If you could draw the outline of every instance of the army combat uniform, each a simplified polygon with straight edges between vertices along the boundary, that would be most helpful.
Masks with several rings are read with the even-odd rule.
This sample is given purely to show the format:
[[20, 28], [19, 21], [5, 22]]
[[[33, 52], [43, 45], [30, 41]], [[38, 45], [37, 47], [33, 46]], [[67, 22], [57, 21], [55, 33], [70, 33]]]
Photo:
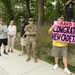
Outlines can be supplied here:
[[36, 59], [37, 55], [36, 44], [36, 36], [37, 26], [35, 25], [30, 25], [30, 24], [25, 27], [25, 32], [29, 32], [29, 36], [28, 34], [26, 38], [27, 39], [26, 50], [27, 48], [28, 60], [27, 61], [31, 60], [30, 59], [30, 53], [32, 52], [33, 53], [34, 61], [37, 62]]

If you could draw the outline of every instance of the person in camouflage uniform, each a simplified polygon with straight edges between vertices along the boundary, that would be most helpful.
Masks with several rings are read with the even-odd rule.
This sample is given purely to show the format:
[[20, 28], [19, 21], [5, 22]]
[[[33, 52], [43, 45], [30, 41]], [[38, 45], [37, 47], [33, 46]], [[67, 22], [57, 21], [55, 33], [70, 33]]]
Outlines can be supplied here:
[[27, 45], [26, 43], [27, 47], [26, 45], [27, 49], [26, 47], [27, 51], [28, 57], [26, 61], [29, 61], [30, 59], [30, 53], [32, 52], [33, 53], [34, 61], [35, 62], [37, 63], [37, 56], [36, 43], [36, 35], [37, 27], [38, 26], [34, 25], [34, 20], [35, 19], [31, 18], [29, 20], [29, 26], [28, 24], [25, 28], [25, 34], [27, 35], [26, 40], [27, 38]]

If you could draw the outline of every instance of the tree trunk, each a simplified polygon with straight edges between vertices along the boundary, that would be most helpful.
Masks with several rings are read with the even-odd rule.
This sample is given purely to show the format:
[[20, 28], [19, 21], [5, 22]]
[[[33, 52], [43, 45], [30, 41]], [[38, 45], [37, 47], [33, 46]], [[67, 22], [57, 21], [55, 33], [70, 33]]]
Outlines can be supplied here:
[[57, 0], [56, 9], [58, 10], [56, 10], [58, 15], [61, 14], [62, 14], [61, 7], [60, 0]]
[[28, 18], [32, 17], [31, 16], [31, 13], [29, 3], [30, 0], [26, 0], [27, 11], [28, 13]]
[[38, 0], [38, 24], [39, 26], [44, 25], [44, 0]]

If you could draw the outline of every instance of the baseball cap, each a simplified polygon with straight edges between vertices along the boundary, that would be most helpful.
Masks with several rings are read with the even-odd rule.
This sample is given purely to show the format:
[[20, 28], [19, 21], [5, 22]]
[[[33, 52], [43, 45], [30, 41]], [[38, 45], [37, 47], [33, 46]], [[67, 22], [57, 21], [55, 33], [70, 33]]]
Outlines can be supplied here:
[[20, 16], [20, 18], [25, 18], [25, 16]]

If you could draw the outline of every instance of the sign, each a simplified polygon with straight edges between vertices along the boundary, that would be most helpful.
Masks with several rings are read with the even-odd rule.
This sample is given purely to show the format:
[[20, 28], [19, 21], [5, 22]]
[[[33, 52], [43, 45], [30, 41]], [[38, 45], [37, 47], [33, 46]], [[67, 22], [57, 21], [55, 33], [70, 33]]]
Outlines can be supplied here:
[[54, 28], [52, 32], [52, 38], [53, 40], [57, 40], [69, 43], [71, 43], [75, 44], [75, 22], [70, 22], [64, 21], [60, 23], [58, 21], [54, 21]]

